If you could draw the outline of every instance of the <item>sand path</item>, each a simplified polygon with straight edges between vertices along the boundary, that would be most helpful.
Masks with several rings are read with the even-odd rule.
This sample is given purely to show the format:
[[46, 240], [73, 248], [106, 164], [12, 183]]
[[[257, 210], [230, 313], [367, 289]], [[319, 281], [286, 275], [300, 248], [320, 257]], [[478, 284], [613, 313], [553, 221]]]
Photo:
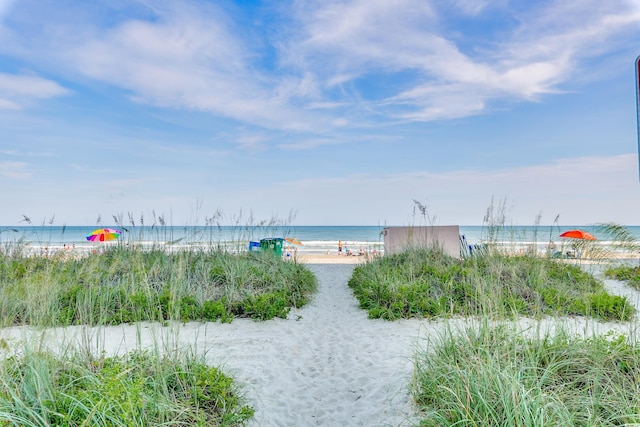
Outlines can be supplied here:
[[291, 313], [288, 319], [257, 323], [243, 320], [227, 325], [209, 324], [203, 341], [210, 350], [209, 357], [219, 363], [241, 383], [256, 410], [255, 426], [389, 426], [412, 425], [409, 387], [412, 370], [412, 360], [420, 323], [416, 321], [390, 322], [368, 319], [366, 313], [360, 309], [347, 284], [355, 265], [307, 265], [319, 279], [319, 290], [309, 305]]

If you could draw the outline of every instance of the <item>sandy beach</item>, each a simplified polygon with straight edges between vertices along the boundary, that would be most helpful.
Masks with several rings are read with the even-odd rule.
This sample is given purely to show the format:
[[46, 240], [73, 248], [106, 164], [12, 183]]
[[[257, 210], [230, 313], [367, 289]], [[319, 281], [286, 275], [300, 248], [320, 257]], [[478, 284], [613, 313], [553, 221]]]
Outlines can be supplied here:
[[312, 254], [300, 254], [296, 256], [296, 261], [300, 263], [307, 264], [356, 264], [363, 263], [372, 258], [368, 256], [351, 256], [330, 254], [326, 255]]
[[[416, 348], [423, 348], [447, 326], [460, 327], [472, 323], [464, 319], [429, 321], [413, 319], [392, 322], [368, 319], [366, 313], [360, 309], [347, 284], [358, 257], [342, 256], [341, 263], [316, 263], [307, 265], [319, 279], [319, 291], [308, 306], [292, 311], [288, 318], [261, 322], [239, 319], [229, 324], [213, 323], [192, 323], [163, 326], [148, 323], [97, 328], [81, 327], [59, 328], [46, 331], [43, 336], [27, 328], [9, 328], [0, 330], [0, 337], [14, 350], [20, 350], [20, 340], [36, 339], [55, 351], [73, 344], [108, 354], [121, 354], [137, 348], [191, 348], [200, 354], [205, 354], [209, 364], [220, 367], [235, 378], [248, 402], [256, 411], [252, 426], [414, 426], [418, 419], [412, 406], [409, 391]], [[560, 323], [580, 333], [600, 333], [613, 329], [628, 333], [635, 330], [635, 324], [611, 324], [576, 318], [564, 319], [549, 319], [539, 322], [524, 320], [519, 322], [525, 327], [549, 329]], [[638, 293], [616, 282], [607, 281], [611, 293], [626, 294], [638, 307]]]

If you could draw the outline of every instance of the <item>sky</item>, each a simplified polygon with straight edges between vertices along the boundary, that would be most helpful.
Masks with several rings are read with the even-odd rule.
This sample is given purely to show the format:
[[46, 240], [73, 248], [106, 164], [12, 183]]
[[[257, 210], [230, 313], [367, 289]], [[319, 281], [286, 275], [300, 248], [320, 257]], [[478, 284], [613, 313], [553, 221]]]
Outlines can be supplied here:
[[640, 226], [640, 195], [635, 60], [640, 53], [640, 0], [286, 0], [278, 1], [236, 0], [0, 0], [0, 225], [93, 225], [119, 215], [150, 225], [159, 217], [169, 225], [203, 225], [215, 218], [219, 223], [285, 221], [292, 225], [408, 225], [420, 218], [436, 225], [483, 225], [489, 212], [504, 214], [506, 222], [513, 225], [614, 223]]

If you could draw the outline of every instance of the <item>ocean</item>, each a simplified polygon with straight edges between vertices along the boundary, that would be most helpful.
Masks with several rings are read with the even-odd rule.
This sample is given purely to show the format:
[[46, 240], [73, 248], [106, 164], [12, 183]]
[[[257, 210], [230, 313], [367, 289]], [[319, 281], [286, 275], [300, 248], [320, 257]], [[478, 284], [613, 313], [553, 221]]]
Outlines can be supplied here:
[[[43, 225], [39, 226], [0, 226], [0, 246], [21, 244], [34, 252], [54, 251], [62, 249], [73, 249], [87, 251], [114, 245], [133, 245], [145, 247], [162, 247], [177, 250], [181, 249], [218, 247], [233, 250], [245, 250], [251, 241], [258, 241], [264, 238], [297, 238], [302, 244], [295, 247], [299, 252], [316, 254], [337, 253], [338, 240], [355, 252], [361, 250], [383, 252], [384, 240], [382, 233], [385, 226], [306, 226], [284, 225], [202, 226], [105, 226], [123, 231], [118, 240], [110, 242], [89, 242], [85, 237], [97, 228], [93, 226], [64, 226]], [[489, 241], [510, 245], [516, 250], [529, 250], [533, 247], [542, 251], [551, 241], [561, 244], [562, 240], [559, 236], [562, 232], [571, 229], [580, 229], [590, 232], [599, 239], [599, 244], [605, 245], [612, 244], [610, 237], [603, 235], [602, 229], [597, 226], [508, 226], [496, 227], [474, 226], [460, 226], [460, 233], [469, 245], [480, 244]], [[640, 241], [640, 225], [627, 227], [631, 236]]]

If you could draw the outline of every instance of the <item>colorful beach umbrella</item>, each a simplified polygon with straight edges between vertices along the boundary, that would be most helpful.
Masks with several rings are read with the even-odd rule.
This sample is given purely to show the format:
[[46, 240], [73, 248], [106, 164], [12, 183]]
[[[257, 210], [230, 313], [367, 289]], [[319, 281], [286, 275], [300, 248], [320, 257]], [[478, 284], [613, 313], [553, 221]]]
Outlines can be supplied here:
[[585, 231], [576, 229], [574, 230], [569, 230], [565, 232], [561, 233], [559, 237], [564, 238], [568, 238], [586, 240], [598, 240], [593, 235]]
[[291, 244], [294, 245], [298, 246], [302, 245], [302, 242], [296, 238], [285, 238], [285, 242], [286, 241]]
[[123, 231], [115, 229], [109, 228], [101, 228], [95, 230], [90, 234], [85, 237], [89, 241], [110, 241], [115, 240], [119, 237], [122, 232]]

